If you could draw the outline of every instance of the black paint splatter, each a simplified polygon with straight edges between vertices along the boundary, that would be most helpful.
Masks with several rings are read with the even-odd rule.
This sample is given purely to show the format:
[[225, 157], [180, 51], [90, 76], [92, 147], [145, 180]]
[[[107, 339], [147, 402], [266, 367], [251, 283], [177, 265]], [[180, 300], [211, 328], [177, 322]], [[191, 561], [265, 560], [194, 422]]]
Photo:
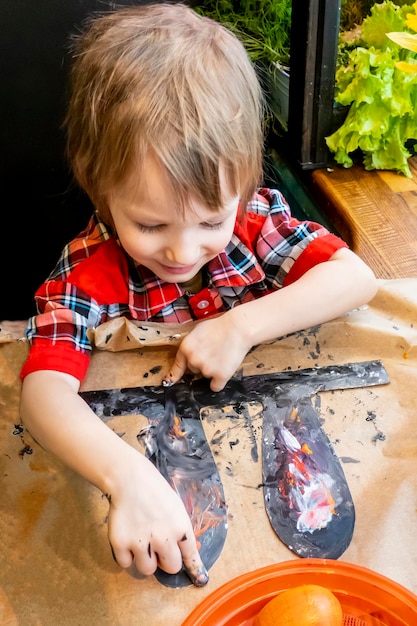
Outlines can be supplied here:
[[[253, 425], [252, 419], [249, 413], [248, 404], [244, 402], [238, 403], [235, 407], [236, 412], [243, 417], [245, 421], [245, 425], [248, 430], [251, 443], [251, 457], [254, 462], [258, 462], [259, 458], [258, 450], [255, 432]], [[262, 412], [262, 409], [259, 411]]]
[[372, 438], [372, 442], [375, 443], [378, 441], [384, 441], [386, 440], [386, 436], [380, 431]]
[[15, 424], [14, 426], [13, 435], [15, 435], [19, 436], [22, 443], [24, 447], [20, 450], [19, 455], [22, 459], [23, 458], [25, 454], [29, 455], [33, 454], [33, 450], [31, 446], [24, 441], [23, 432], [24, 434], [24, 429], [23, 425], [19, 424]]
[[27, 443], [19, 453], [19, 455], [23, 458], [25, 454], [29, 455], [33, 454], [33, 450]]

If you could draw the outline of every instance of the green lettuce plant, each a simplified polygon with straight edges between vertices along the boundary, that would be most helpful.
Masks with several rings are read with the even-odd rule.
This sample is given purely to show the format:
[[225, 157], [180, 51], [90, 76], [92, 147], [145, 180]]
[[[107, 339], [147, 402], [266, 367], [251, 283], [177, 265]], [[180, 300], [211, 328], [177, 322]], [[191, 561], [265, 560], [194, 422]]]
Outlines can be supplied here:
[[416, 57], [416, 53], [403, 48], [389, 39], [386, 33], [407, 30], [406, 17], [412, 9], [412, 5], [398, 6], [389, 0], [373, 5], [370, 15], [363, 21], [355, 41], [341, 42], [339, 48], [339, 61], [335, 83], [335, 101], [340, 105], [349, 107], [347, 115], [342, 125], [331, 135], [325, 138], [327, 145], [334, 154], [335, 161], [347, 168], [352, 166], [353, 158], [362, 159], [366, 170], [382, 169], [395, 170], [411, 178], [408, 160], [414, 153], [414, 143], [417, 139], [417, 73], [404, 72], [396, 65], [400, 62], [412, 63]]

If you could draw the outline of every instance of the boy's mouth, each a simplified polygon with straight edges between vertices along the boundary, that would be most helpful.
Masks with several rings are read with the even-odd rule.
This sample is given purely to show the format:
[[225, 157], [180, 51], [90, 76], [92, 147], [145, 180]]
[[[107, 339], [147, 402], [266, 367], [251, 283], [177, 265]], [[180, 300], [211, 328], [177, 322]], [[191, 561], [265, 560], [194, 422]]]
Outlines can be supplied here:
[[196, 266], [196, 264], [184, 266], [168, 266], [160, 263], [160, 267], [167, 273], [180, 276], [192, 273]]

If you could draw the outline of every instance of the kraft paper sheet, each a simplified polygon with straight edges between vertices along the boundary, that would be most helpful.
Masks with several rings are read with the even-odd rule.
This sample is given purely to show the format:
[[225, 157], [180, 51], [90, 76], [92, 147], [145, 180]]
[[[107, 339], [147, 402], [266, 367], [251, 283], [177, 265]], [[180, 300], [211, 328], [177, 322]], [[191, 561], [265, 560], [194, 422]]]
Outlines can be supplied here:
[[[40, 447], [20, 424], [19, 415], [19, 371], [28, 351], [24, 335], [25, 322], [0, 322], [0, 557], [0, 623], [9, 626], [91, 625], [110, 626], [179, 626], [193, 608], [220, 585], [243, 573], [281, 561], [299, 558], [283, 545], [271, 529], [264, 509], [261, 485], [261, 461], [255, 462], [250, 453], [253, 442], [247, 429], [224, 417], [204, 423], [207, 437], [212, 447], [225, 490], [229, 521], [228, 533], [224, 550], [210, 572], [210, 582], [204, 588], [169, 589], [152, 578], [142, 579], [120, 569], [112, 559], [107, 539], [107, 500], [95, 489]], [[353, 540], [341, 559], [370, 568], [417, 592], [417, 279], [380, 280], [378, 294], [369, 305], [330, 322], [254, 348], [242, 364], [245, 375], [377, 359], [381, 359], [391, 380], [388, 385], [318, 393], [315, 400], [324, 428], [341, 462], [355, 503], [356, 521]], [[135, 325], [119, 319], [96, 330], [90, 337], [95, 347], [90, 369], [81, 389], [87, 390], [160, 384], [174, 357], [177, 345], [191, 326]], [[140, 448], [136, 435], [147, 422], [145, 416], [114, 417], [107, 424], [134, 446]], [[253, 427], [259, 451], [262, 431], [261, 413], [254, 411]], [[224, 437], [213, 436], [220, 430]]]

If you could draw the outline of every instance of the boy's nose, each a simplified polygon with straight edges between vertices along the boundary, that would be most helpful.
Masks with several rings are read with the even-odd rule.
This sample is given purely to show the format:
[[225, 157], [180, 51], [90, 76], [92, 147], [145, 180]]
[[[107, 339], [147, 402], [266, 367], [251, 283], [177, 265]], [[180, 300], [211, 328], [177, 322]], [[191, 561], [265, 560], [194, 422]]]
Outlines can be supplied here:
[[181, 238], [170, 243], [166, 250], [166, 255], [169, 260], [179, 265], [192, 265], [197, 262], [200, 256], [200, 247], [199, 243], [191, 238]]

